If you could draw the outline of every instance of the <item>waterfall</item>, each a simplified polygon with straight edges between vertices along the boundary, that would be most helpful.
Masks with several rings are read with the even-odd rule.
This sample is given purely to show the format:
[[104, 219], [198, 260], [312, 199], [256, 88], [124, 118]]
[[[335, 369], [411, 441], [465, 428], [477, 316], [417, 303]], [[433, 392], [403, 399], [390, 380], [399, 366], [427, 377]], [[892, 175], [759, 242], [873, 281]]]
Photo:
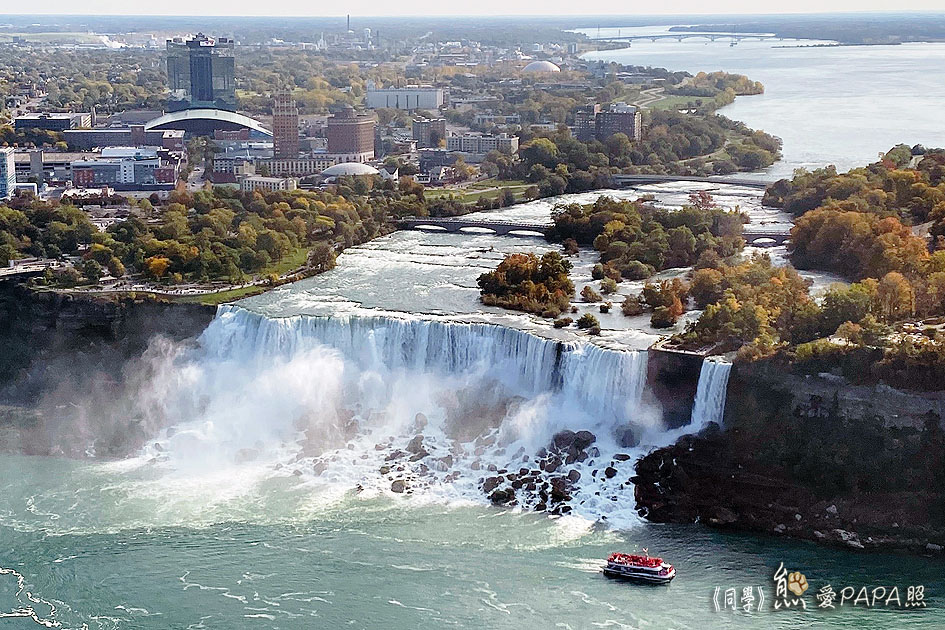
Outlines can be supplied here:
[[[137, 399], [142, 425], [159, 428], [135, 461], [160, 468], [173, 485], [207, 483], [217, 495], [257, 491], [276, 478], [300, 479], [335, 497], [348, 492], [407, 493], [426, 499], [489, 501], [483, 481], [491, 475], [530, 475], [533, 481], [520, 483], [517, 504], [526, 508], [545, 503], [553, 486], [567, 482], [568, 510], [592, 519], [606, 518], [609, 523], [631, 525], [637, 521], [630, 481], [639, 450], [626, 446], [628, 437], [663, 437], [660, 412], [644, 403], [648, 352], [607, 349], [582, 340], [562, 341], [499, 325], [380, 315], [270, 317], [235, 305], [223, 305], [196, 344], [168, 354]], [[576, 451], [554, 439], [567, 433], [584, 444]]]
[[703, 361], [689, 427], [690, 432], [697, 432], [713, 421], [721, 426], [723, 420], [728, 381], [732, 364], [713, 358], [708, 358]]
[[410, 370], [452, 375], [476, 369], [482, 370], [522, 394], [536, 395], [545, 392], [558, 392], [579, 403], [590, 412], [623, 421], [630, 420], [641, 402], [646, 378], [647, 352], [610, 350], [592, 344], [552, 340], [508, 327], [489, 324], [434, 321], [414, 318], [347, 316], [330, 317], [301, 315], [283, 318], [270, 318], [234, 305], [220, 305], [216, 318], [200, 338], [208, 354], [220, 358], [235, 358], [241, 361], [287, 359], [318, 347], [329, 347], [362, 370]]

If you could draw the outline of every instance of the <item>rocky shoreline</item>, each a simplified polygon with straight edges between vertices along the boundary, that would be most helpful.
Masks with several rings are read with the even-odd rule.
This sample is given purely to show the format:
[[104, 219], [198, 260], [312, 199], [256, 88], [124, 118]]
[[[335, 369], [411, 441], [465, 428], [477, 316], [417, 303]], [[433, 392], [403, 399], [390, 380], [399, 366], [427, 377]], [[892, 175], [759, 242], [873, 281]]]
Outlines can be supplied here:
[[885, 387], [856, 387], [833, 375], [792, 376], [783, 366], [762, 364], [735, 368], [730, 384], [724, 431], [715, 425], [697, 435], [684, 436], [673, 445], [653, 451], [637, 461], [633, 481], [638, 512], [652, 522], [699, 523], [718, 528], [788, 536], [855, 549], [898, 549], [916, 553], [940, 553], [945, 545], [945, 436], [942, 395], [902, 392]]

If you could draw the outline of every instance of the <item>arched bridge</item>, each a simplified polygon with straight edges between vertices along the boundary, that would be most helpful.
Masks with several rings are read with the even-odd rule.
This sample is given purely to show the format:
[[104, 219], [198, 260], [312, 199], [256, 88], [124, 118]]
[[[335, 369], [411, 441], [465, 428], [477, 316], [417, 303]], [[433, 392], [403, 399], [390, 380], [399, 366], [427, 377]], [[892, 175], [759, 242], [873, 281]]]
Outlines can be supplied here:
[[467, 219], [460, 217], [437, 218], [429, 217], [406, 217], [399, 222], [401, 227], [405, 229], [427, 229], [443, 231], [449, 233], [455, 233], [470, 229], [478, 229], [489, 230], [498, 235], [523, 236], [534, 236], [534, 233], [545, 234], [552, 225], [548, 223], [520, 221], [490, 221]]
[[765, 189], [774, 182], [757, 179], [717, 176], [704, 177], [692, 176], [666, 175], [620, 174], [615, 174], [611, 176], [614, 185], [620, 186], [646, 184], [680, 182], [699, 182], [734, 185]]
[[746, 227], [743, 231], [742, 235], [747, 245], [759, 247], [771, 247], [784, 244], [790, 237], [790, 233], [789, 229], [753, 229]]

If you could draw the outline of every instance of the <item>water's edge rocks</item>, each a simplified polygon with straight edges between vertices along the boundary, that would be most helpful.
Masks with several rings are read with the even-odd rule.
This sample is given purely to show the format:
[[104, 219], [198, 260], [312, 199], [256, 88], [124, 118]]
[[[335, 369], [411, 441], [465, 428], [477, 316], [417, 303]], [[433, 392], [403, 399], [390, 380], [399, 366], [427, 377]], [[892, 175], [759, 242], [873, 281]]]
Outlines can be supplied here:
[[854, 386], [832, 375], [793, 375], [777, 364], [735, 365], [729, 383], [723, 430], [715, 425], [697, 435], [684, 436], [673, 445], [653, 451], [636, 462], [635, 497], [639, 514], [653, 522], [698, 522], [719, 528], [784, 535], [859, 549], [902, 549], [923, 553], [940, 551], [945, 543], [945, 393], [913, 393], [882, 386]]

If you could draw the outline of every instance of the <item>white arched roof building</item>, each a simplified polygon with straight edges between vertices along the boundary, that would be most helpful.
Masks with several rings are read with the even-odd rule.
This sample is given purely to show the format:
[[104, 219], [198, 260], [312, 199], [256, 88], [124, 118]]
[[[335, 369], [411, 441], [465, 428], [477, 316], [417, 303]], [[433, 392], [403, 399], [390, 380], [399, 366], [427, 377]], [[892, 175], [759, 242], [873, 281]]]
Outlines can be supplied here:
[[334, 165], [322, 171], [321, 175], [325, 177], [353, 176], [370, 175], [378, 175], [379, 171], [375, 168], [366, 164], [354, 162], [346, 162]]
[[531, 73], [535, 74], [542, 73], [556, 73], [561, 71], [560, 67], [549, 61], [533, 61], [524, 67], [522, 71], [525, 73]]

